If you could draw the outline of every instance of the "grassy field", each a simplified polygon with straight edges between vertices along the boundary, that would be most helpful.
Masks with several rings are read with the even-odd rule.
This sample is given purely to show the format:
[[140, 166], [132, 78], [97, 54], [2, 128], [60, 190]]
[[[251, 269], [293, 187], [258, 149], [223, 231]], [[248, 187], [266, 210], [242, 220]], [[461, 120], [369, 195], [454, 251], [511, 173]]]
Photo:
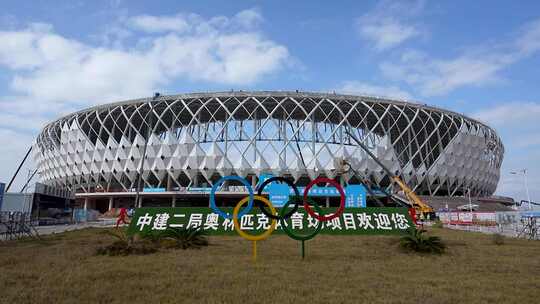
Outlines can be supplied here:
[[44, 241], [22, 241], [0, 244], [0, 303], [177, 303], [181, 302], [204, 303], [453, 303], [540, 303], [540, 242], [510, 239], [500, 246], [494, 244], [490, 235], [435, 229], [429, 233], [441, 236], [449, 245], [448, 253], [440, 256], [431, 256], [402, 253], [398, 248], [397, 237], [363, 236], [330, 236], [320, 235], [307, 243], [307, 259], [300, 260], [299, 243], [284, 236], [272, 236], [267, 240], [258, 243], [259, 257], [257, 264], [251, 263], [251, 243], [238, 237], [210, 237], [211, 246], [198, 250], [164, 250], [152, 255], [119, 257], [94, 256], [95, 248], [112, 242], [112, 238], [99, 229], [89, 229], [47, 237]]

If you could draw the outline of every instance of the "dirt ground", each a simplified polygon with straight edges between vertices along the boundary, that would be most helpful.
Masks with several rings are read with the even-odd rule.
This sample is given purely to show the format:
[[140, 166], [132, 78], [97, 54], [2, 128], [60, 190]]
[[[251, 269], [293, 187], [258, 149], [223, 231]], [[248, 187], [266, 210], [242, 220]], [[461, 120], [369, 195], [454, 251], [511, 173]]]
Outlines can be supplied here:
[[271, 237], [258, 243], [258, 263], [252, 263], [250, 242], [237, 237], [210, 237], [211, 246], [198, 250], [163, 250], [151, 255], [118, 257], [98, 256], [94, 254], [97, 247], [110, 243], [114, 240], [98, 227], [48, 236], [42, 241], [21, 241], [0, 243], [0, 303], [275, 303], [525, 303], [540, 303], [540, 241], [506, 239], [504, 245], [494, 245], [491, 235], [442, 229], [431, 229], [430, 234], [441, 236], [448, 245], [448, 252], [440, 256], [409, 254], [398, 250], [398, 236], [336, 236], [320, 235], [306, 243], [307, 257], [301, 261], [299, 243], [283, 235]]

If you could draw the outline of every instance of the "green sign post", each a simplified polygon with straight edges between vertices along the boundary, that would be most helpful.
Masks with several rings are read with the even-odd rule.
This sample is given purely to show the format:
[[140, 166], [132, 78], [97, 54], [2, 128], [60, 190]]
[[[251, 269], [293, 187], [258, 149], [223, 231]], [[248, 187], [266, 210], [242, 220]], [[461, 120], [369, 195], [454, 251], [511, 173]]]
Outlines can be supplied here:
[[[194, 228], [201, 227], [210, 235], [236, 235], [233, 220], [225, 219], [214, 212], [209, 208], [181, 207], [177, 208], [138, 208], [135, 213], [128, 228], [128, 234], [153, 234], [158, 235], [168, 228]], [[415, 227], [408, 212], [408, 208], [346, 208], [342, 215], [322, 224], [321, 233], [339, 235], [400, 234], [411, 228]], [[256, 208], [253, 208], [251, 213], [246, 214], [239, 219], [240, 229], [253, 234], [262, 233], [270, 227], [271, 220]], [[308, 215], [302, 207], [285, 222], [287, 229], [299, 234], [306, 234], [316, 229], [318, 224], [316, 219]], [[279, 220], [274, 233], [281, 234], [285, 233]], [[223, 211], [232, 214], [234, 208], [222, 208]], [[329, 214], [331, 210], [322, 208], [324, 214]]]

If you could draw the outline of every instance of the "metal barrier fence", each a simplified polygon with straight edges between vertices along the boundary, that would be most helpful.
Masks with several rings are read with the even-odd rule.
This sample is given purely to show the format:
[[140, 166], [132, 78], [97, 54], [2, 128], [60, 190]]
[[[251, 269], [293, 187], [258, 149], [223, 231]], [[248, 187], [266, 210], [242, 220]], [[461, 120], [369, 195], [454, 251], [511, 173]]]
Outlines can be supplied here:
[[35, 237], [39, 238], [39, 234], [37, 232], [31, 219], [30, 213], [22, 212], [0, 212], [0, 241], [5, 240], [11, 240], [18, 239], [24, 237]]
[[479, 232], [493, 234], [498, 233], [509, 237], [524, 238], [534, 240], [540, 240], [540, 218], [536, 216], [529, 216], [527, 212], [513, 211], [508, 212], [493, 212], [489, 213], [485, 212], [441, 212], [437, 214], [445, 227], [450, 229]]

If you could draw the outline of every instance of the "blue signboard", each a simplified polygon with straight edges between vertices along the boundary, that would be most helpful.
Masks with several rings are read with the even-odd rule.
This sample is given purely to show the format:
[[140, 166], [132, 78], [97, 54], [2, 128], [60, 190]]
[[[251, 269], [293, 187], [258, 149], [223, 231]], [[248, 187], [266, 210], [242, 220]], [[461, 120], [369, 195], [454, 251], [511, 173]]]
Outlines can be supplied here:
[[[265, 189], [269, 194], [270, 200], [275, 207], [282, 207], [287, 201], [289, 196], [294, 195], [294, 190], [286, 184], [276, 183], [272, 183], [265, 187]], [[366, 207], [366, 188], [362, 185], [349, 185], [344, 188], [346, 199], [346, 207]], [[315, 186], [309, 190], [308, 196], [317, 197], [338, 197], [341, 195], [335, 187], [317, 187]], [[298, 187], [300, 194], [303, 194], [305, 187]]]
[[[334, 187], [323, 187], [313, 186], [309, 191], [308, 195], [311, 196], [327, 197], [330, 196], [339, 196], [340, 194], [336, 188]], [[305, 187], [298, 187], [298, 189], [301, 194], [304, 193]], [[293, 190], [291, 189], [290, 191], [292, 195], [293, 194]]]
[[362, 185], [349, 185], [345, 188], [346, 198], [346, 207], [366, 207], [366, 190], [364, 186]]
[[210, 192], [212, 188], [210, 187], [188, 187], [187, 190], [189, 192], [199, 192], [210, 193]]
[[5, 188], [5, 183], [0, 183], [0, 210], [2, 210], [3, 200]]
[[164, 192], [167, 190], [164, 188], [143, 188], [143, 192]]
[[[278, 182], [271, 182], [265, 186], [264, 192], [266, 192], [269, 194], [269, 198], [272, 203], [274, 207], [280, 207], [284, 206], [287, 202], [289, 198], [289, 187], [287, 184], [283, 184]], [[255, 189], [258, 189], [262, 183], [274, 176], [271, 174], [266, 174], [262, 173], [259, 178]]]
[[269, 190], [269, 198], [272, 203], [275, 207], [282, 207], [286, 204], [289, 199], [290, 195], [289, 191], [289, 187], [287, 184], [275, 183], [271, 183], [271, 184], [267, 186]]

